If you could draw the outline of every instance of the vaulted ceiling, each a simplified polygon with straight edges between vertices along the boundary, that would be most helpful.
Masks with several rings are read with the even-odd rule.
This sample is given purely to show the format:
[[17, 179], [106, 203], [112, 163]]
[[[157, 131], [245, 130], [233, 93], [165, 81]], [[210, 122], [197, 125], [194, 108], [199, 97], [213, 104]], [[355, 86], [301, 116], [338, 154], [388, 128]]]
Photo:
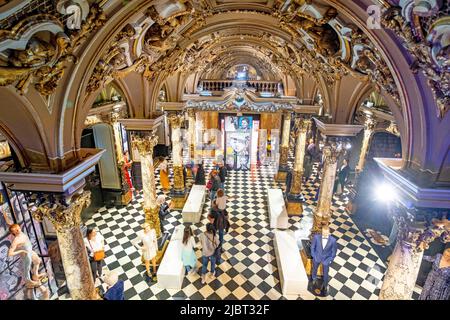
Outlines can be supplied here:
[[[288, 77], [295, 84], [297, 97], [308, 99], [321, 92], [326, 109], [336, 123], [350, 123], [357, 107], [375, 90], [383, 97], [398, 123], [404, 146], [405, 161], [436, 173], [442, 165], [447, 148], [437, 135], [447, 131], [449, 94], [447, 61], [448, 53], [445, 35], [448, 30], [448, 3], [425, 12], [412, 0], [249, 0], [243, 1], [221, 0], [105, 0], [99, 1], [77, 0], [12, 0], [0, 6], [0, 96], [3, 102], [0, 118], [0, 127], [28, 164], [41, 162], [48, 158], [60, 159], [57, 166], [47, 160], [48, 170], [60, 170], [77, 160], [84, 120], [102, 89], [112, 81], [121, 91], [128, 102], [130, 117], [147, 118], [154, 116], [160, 87], [172, 87], [171, 100], [181, 102], [187, 79], [200, 79], [220, 76], [233, 65], [243, 63], [253, 65], [268, 79], [287, 81]], [[30, 142], [22, 136], [19, 118], [29, 134], [40, 141]], [[439, 154], [440, 160], [431, 159], [429, 153]], [[45, 169], [45, 165], [35, 167]]]

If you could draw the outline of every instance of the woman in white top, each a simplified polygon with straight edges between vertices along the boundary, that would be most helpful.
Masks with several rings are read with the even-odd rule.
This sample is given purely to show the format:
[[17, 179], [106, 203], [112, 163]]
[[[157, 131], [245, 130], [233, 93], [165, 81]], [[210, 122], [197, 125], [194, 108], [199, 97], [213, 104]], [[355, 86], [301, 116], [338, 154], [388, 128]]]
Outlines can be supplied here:
[[226, 208], [227, 197], [225, 194], [223, 189], [219, 189], [217, 193], [217, 195], [215, 199], [215, 203], [216, 203], [219, 210], [224, 211]]
[[[152, 229], [149, 223], [144, 223], [142, 227], [144, 230], [138, 233], [137, 240], [133, 241], [133, 245], [137, 246], [138, 242], [143, 244], [140, 247], [145, 264], [146, 269], [146, 273], [148, 277], [153, 280], [156, 276], [156, 257], [158, 249], [157, 239], [156, 234], [156, 230]], [[152, 264], [154, 274], [150, 273], [150, 260]]]
[[94, 253], [104, 251], [104, 239], [102, 235], [92, 228], [88, 228], [86, 232], [86, 237], [84, 240], [85, 246], [86, 246], [90, 262], [91, 268], [93, 274], [94, 282], [96, 281], [97, 275], [101, 279], [102, 275], [103, 259], [99, 260], [98, 261], [94, 259]]
[[192, 230], [190, 226], [186, 226], [184, 230], [184, 233], [182, 243], [182, 257], [183, 265], [184, 265], [186, 269], [186, 273], [190, 273], [191, 274], [195, 272], [196, 270], [195, 265], [196, 267], [197, 258], [195, 254], [195, 250], [194, 250], [196, 245], [194, 237]]

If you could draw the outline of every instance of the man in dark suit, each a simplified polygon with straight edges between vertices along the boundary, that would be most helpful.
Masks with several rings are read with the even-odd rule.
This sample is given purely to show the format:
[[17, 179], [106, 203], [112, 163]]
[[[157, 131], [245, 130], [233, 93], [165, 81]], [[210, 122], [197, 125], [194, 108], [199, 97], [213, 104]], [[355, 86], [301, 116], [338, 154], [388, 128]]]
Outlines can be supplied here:
[[337, 243], [335, 238], [332, 235], [331, 237], [329, 228], [327, 224], [322, 224], [322, 234], [315, 234], [312, 240], [311, 247], [311, 255], [313, 259], [312, 278], [315, 288], [317, 281], [317, 271], [321, 263], [323, 267], [323, 287], [326, 295], [326, 293], [329, 280], [329, 266], [336, 256], [337, 250]]
[[350, 172], [350, 168], [346, 159], [345, 160], [344, 158], [343, 163], [338, 173], [338, 176], [336, 182], [335, 181], [334, 192], [338, 191], [337, 190], [339, 185], [340, 185], [340, 189], [338, 193], [335, 195], [340, 195], [343, 193], [345, 185], [346, 185], [348, 177]]

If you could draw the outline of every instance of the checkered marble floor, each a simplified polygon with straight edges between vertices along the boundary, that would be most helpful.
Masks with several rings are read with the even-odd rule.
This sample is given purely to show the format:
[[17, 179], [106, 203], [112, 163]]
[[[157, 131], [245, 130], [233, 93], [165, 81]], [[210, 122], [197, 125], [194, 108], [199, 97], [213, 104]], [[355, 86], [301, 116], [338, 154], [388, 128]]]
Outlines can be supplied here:
[[[229, 198], [228, 205], [231, 225], [230, 232], [225, 235], [223, 262], [218, 268], [219, 274], [215, 280], [208, 279], [206, 284], [202, 286], [200, 275], [196, 273], [185, 277], [181, 290], [162, 289], [155, 283], [150, 284], [145, 281], [144, 273], [139, 250], [131, 244], [144, 221], [142, 209], [142, 193], [138, 193], [130, 204], [123, 208], [102, 208], [87, 222], [87, 226], [95, 226], [105, 238], [106, 246], [106, 269], [117, 271], [121, 279], [125, 281], [125, 298], [133, 300], [172, 299], [230, 299], [234, 300], [247, 299], [261, 300], [270, 299], [300, 299], [296, 296], [286, 297], [282, 295], [272, 238], [273, 234], [269, 226], [266, 199], [266, 189], [284, 186], [275, 182], [273, 178], [275, 171], [271, 166], [262, 166], [248, 171], [229, 171], [226, 186], [226, 193]], [[333, 212], [330, 229], [338, 241], [338, 253], [330, 269], [330, 284], [329, 297], [320, 299], [377, 299], [386, 267], [364, 236], [345, 211], [346, 195], [340, 199], [335, 197], [331, 208]], [[289, 219], [291, 229], [301, 238], [307, 238], [311, 227], [316, 194], [320, 181], [315, 182], [309, 181], [304, 185], [303, 190], [306, 199], [303, 218], [293, 217]], [[182, 219], [180, 211], [172, 211], [164, 222], [164, 230], [171, 233], [177, 225], [181, 224]], [[207, 222], [206, 215], [209, 209], [209, 203], [207, 199], [202, 221], [192, 226], [198, 245], [198, 235], [204, 231]], [[157, 174], [158, 195], [163, 193], [159, 186], [159, 174]], [[209, 172], [211, 165], [207, 163], [205, 172]], [[197, 257], [201, 257], [201, 250], [197, 248]]]

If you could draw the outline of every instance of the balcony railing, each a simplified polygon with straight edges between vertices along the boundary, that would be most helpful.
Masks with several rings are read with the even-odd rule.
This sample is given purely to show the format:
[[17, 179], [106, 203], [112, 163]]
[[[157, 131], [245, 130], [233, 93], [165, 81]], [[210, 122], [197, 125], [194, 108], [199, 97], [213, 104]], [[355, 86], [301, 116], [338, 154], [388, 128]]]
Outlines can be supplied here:
[[282, 82], [271, 81], [251, 80], [200, 80], [198, 88], [199, 92], [205, 91], [214, 92], [218, 92], [223, 91], [228, 88], [234, 87], [247, 88], [252, 88], [256, 90], [256, 92], [266, 92], [274, 94], [278, 93], [283, 94], [283, 87]]

